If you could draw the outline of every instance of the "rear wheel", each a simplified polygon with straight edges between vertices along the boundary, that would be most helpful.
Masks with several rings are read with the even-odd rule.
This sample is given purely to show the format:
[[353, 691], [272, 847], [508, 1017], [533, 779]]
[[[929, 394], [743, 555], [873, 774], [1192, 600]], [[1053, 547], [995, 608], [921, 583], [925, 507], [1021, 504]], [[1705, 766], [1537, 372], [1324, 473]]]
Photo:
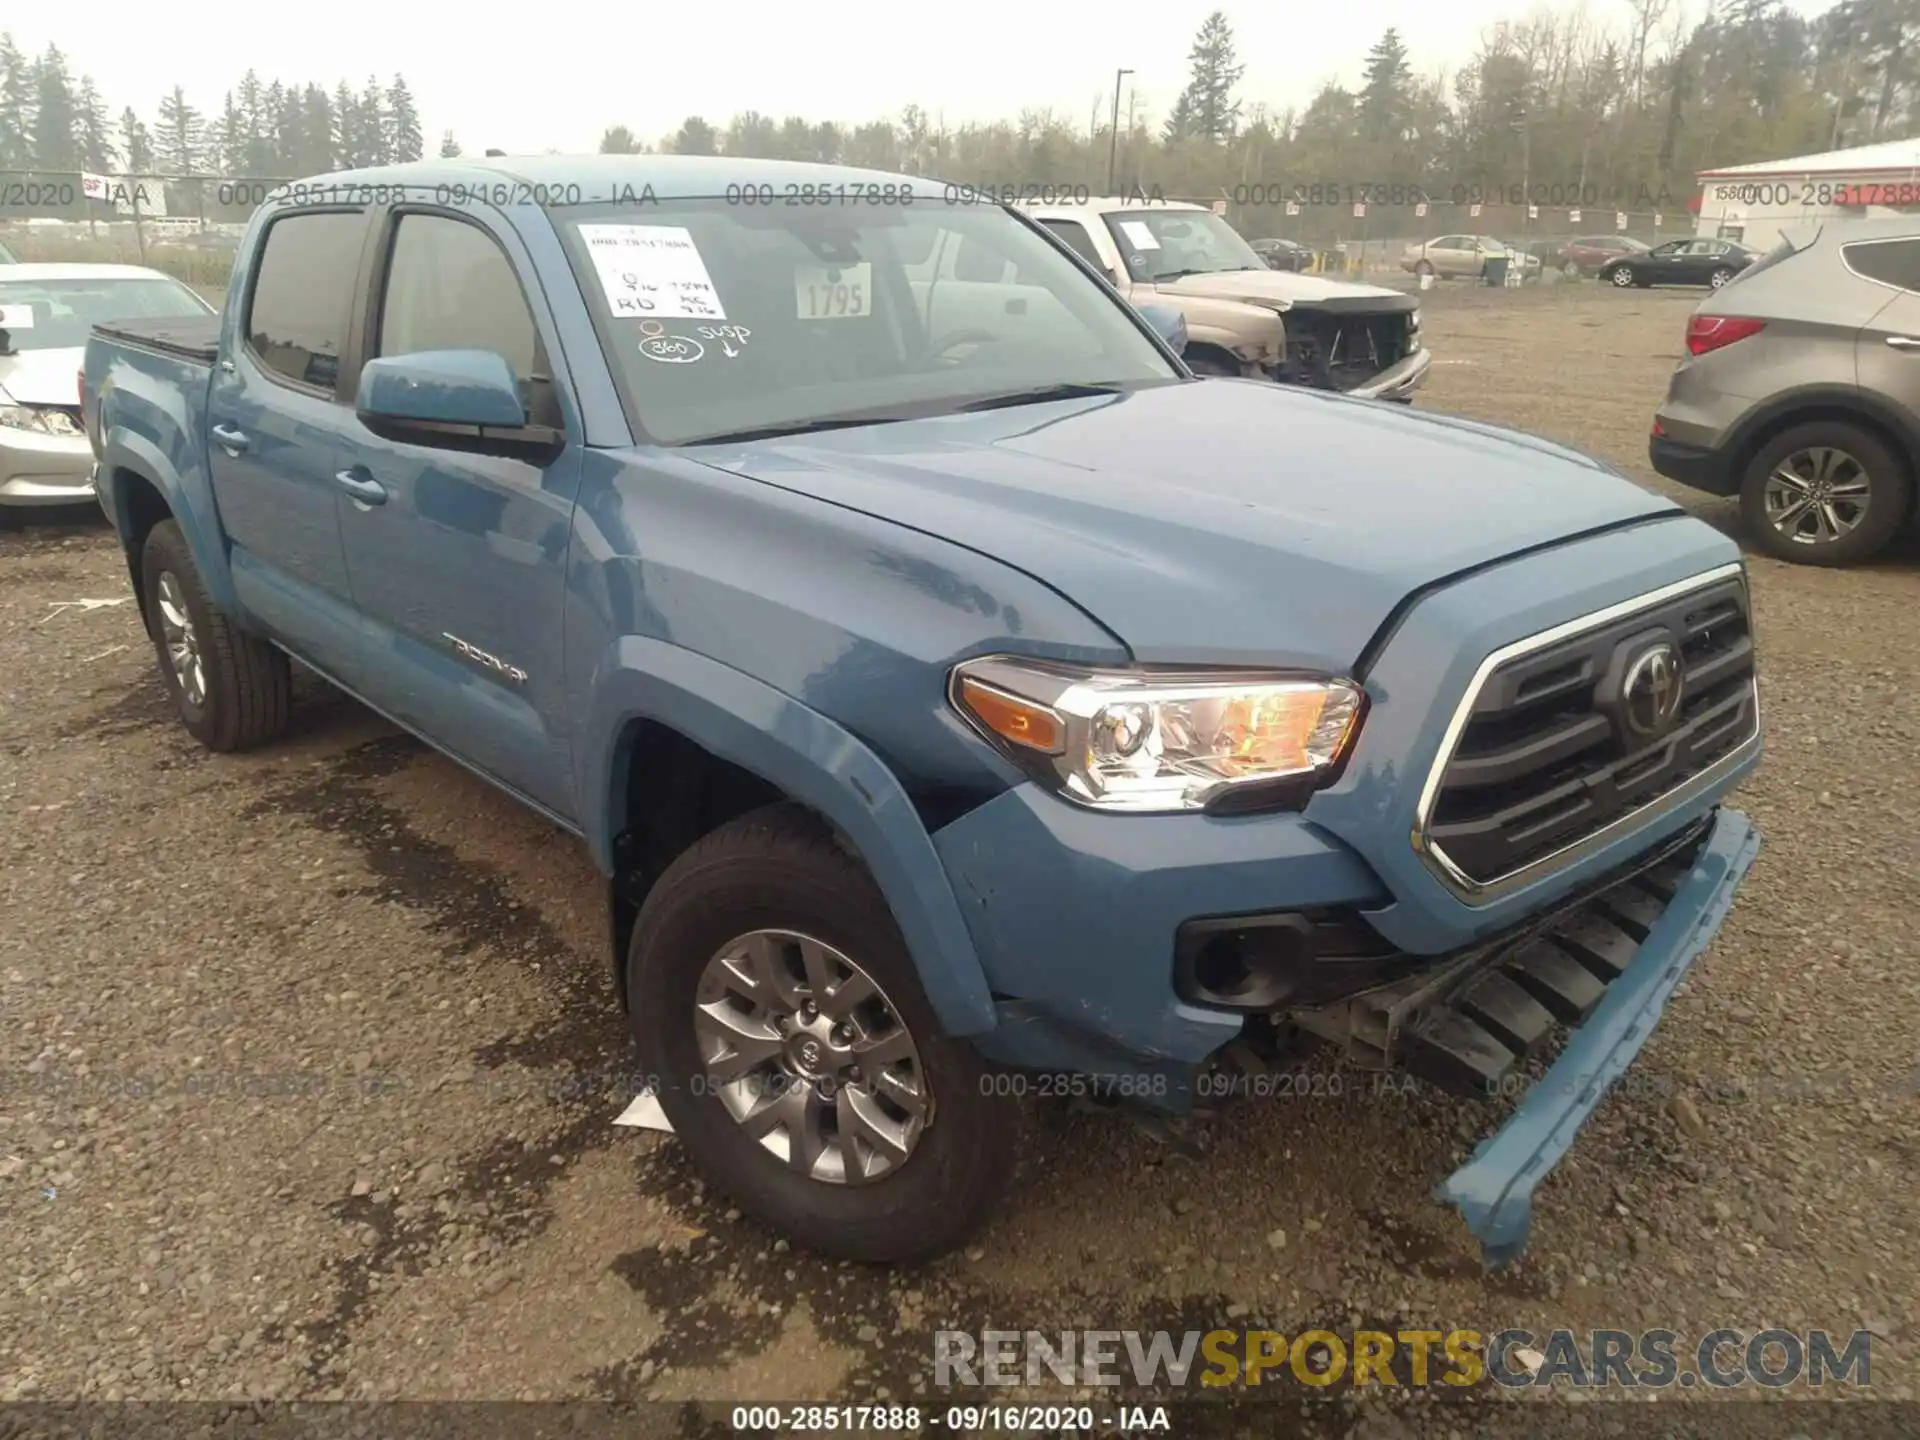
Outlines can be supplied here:
[[286, 656], [264, 640], [240, 632], [209, 597], [190, 550], [176, 522], [168, 520], [153, 527], [141, 551], [145, 615], [164, 681], [186, 729], [209, 750], [224, 752], [251, 748], [275, 738], [288, 726], [291, 698], [291, 674]]
[[1563, 276], [1570, 280], [1580, 279], [1581, 271], [1576, 261], [1568, 260], [1561, 267]]
[[1018, 1104], [990, 1095], [989, 1072], [971, 1046], [942, 1034], [891, 912], [864, 867], [804, 810], [783, 804], [748, 814], [703, 838], [669, 867], [644, 902], [628, 961], [629, 1010], [641, 1062], [659, 1084], [657, 1099], [698, 1167], [742, 1208], [796, 1244], [827, 1256], [871, 1262], [913, 1262], [959, 1246], [984, 1221], [1005, 1186], [1017, 1151]]
[[1734, 272], [1729, 267], [1713, 270], [1709, 282], [1711, 287], [1716, 290], [1721, 288], [1733, 278]]
[[1415, 264], [1414, 273], [1421, 276], [1430, 276], [1435, 274], [1435, 269], [1429, 261], [1422, 259]]
[[1795, 563], [1838, 567], [1865, 559], [1883, 548], [1901, 530], [1913, 503], [1913, 480], [1903, 461], [1873, 433], [1846, 422], [1817, 421], [1793, 427], [1762, 448], [1750, 462], [1741, 489], [1742, 512], [1757, 546], [1769, 555]]
[[1610, 281], [1616, 288], [1629, 288], [1634, 286], [1637, 282], [1635, 273], [1631, 266], [1623, 265], [1610, 272]]

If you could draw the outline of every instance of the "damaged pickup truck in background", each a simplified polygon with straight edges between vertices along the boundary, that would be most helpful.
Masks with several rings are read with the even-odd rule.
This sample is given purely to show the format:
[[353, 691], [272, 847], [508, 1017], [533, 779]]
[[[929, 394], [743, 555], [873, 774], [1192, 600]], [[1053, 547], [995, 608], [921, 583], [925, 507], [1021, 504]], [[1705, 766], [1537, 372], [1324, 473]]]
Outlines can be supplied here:
[[1129, 196], [1069, 205], [1027, 204], [1025, 211], [1106, 276], [1132, 303], [1172, 305], [1185, 314], [1189, 338], [1183, 358], [1196, 375], [1262, 377], [1354, 396], [1410, 403], [1430, 368], [1431, 358], [1421, 343], [1417, 299], [1396, 290], [1274, 270], [1224, 219], [1199, 205]]

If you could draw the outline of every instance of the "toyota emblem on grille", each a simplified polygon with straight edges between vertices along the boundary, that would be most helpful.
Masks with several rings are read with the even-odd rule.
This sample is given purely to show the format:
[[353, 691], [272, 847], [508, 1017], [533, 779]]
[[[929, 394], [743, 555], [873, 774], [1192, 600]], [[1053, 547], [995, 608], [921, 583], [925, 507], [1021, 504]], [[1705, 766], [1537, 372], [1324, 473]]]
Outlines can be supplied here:
[[1629, 663], [1621, 689], [1621, 718], [1626, 729], [1636, 740], [1650, 741], [1663, 734], [1671, 725], [1680, 707], [1683, 696], [1684, 678], [1678, 653], [1671, 643], [1661, 641], [1645, 649]]

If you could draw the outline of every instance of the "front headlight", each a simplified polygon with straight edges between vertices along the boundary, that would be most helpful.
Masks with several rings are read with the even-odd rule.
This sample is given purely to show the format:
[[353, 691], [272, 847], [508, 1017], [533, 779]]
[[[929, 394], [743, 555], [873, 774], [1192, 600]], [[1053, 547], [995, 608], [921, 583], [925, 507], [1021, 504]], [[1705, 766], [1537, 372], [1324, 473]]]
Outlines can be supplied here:
[[58, 410], [16, 405], [0, 405], [0, 427], [9, 428], [43, 434], [77, 437], [84, 433], [68, 414]]
[[1364, 692], [1345, 679], [1256, 672], [1093, 671], [999, 656], [962, 663], [951, 672], [950, 699], [954, 707], [1009, 758], [1071, 800], [1096, 809], [1139, 812], [1227, 810], [1296, 804], [1332, 778], [1351, 745], [1364, 707]]

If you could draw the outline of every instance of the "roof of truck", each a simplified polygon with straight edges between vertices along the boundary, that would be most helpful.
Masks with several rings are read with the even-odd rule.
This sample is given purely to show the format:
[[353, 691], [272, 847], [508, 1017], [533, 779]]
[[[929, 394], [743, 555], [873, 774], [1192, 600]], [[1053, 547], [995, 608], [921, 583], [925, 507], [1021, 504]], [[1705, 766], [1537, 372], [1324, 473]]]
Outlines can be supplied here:
[[[581, 187], [581, 204], [651, 185], [656, 198], [724, 196], [728, 187], [746, 184], [840, 186], [856, 183], [881, 185], [911, 183], [915, 194], [938, 196], [946, 186], [940, 179], [823, 163], [713, 156], [645, 154], [632, 155], [584, 154], [435, 159], [330, 173], [293, 182], [295, 188], [400, 185], [415, 187], [492, 185], [517, 182], [534, 188]], [[529, 203], [532, 197], [510, 196], [508, 203]]]

